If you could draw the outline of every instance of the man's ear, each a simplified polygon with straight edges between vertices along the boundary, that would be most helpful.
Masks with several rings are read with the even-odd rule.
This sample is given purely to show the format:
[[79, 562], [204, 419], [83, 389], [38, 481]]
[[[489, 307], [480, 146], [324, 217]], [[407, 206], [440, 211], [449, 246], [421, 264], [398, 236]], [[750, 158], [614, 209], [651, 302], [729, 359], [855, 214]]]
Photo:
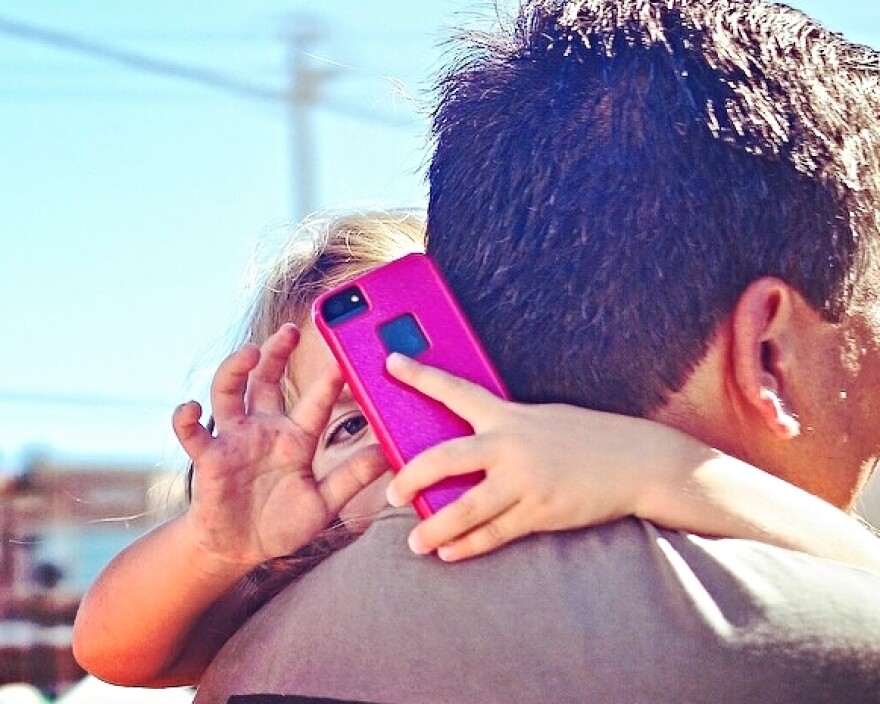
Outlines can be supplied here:
[[741, 294], [732, 313], [732, 358], [733, 380], [744, 403], [752, 409], [776, 437], [782, 440], [792, 439], [800, 434], [800, 426], [795, 410], [785, 404], [787, 382], [792, 371], [793, 345], [795, 339], [794, 310], [794, 297], [798, 295], [782, 280], [770, 277], [763, 277], [752, 282]]

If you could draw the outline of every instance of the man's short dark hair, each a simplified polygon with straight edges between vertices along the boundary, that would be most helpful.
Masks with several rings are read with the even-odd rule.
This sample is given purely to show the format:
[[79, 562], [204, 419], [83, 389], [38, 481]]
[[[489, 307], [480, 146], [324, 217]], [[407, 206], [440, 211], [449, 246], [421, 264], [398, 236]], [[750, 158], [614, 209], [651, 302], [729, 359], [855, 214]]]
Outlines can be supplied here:
[[832, 321], [843, 315], [878, 228], [878, 54], [827, 31], [797, 10], [756, 0], [548, 0], [526, 3], [508, 32], [469, 36], [462, 59], [443, 75], [434, 123], [435, 150], [430, 167], [428, 250], [441, 266], [516, 397], [527, 401], [559, 401], [645, 416], [681, 387], [706, 351], [712, 335], [749, 282], [766, 275], [783, 278]]

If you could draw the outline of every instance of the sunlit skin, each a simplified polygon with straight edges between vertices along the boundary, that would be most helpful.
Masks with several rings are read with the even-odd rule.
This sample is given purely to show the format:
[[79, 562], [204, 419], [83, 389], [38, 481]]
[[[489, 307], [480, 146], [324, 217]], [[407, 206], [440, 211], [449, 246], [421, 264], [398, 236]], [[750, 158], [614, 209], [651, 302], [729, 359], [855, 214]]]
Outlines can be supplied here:
[[[364, 426], [351, 438], [340, 424], [352, 419], [358, 428], [356, 406], [343, 410], [337, 401], [343, 380], [314, 330], [305, 332], [306, 351], [301, 349], [302, 336], [295, 326], [285, 324], [259, 348], [248, 344], [221, 364], [210, 392], [216, 432], [212, 435], [198, 421], [198, 404], [185, 404], [174, 417], [175, 433], [195, 466], [192, 504], [186, 514], [203, 540], [206, 551], [224, 559], [254, 566], [270, 558], [292, 553], [310, 541], [367, 484], [375, 478], [384, 458], [376, 445], [368, 441]], [[288, 367], [298, 379], [299, 396], [286, 412], [279, 380]]]
[[803, 370], [798, 380], [790, 385], [788, 402], [799, 418], [802, 444], [814, 447], [813, 454], [797, 463], [803, 471], [786, 478], [846, 510], [850, 510], [880, 457], [880, 304], [877, 268], [873, 274], [866, 274], [860, 283], [847, 313], [839, 323], [824, 321], [819, 314], [806, 305], [801, 306], [799, 326], [817, 331], [797, 351], [795, 362]]
[[876, 288], [866, 276], [844, 318], [837, 322], [831, 321], [782, 280], [767, 276], [748, 285], [728, 318], [718, 327], [705, 356], [684, 384], [653, 417], [787, 481], [849, 512], [880, 456], [880, 310]]
[[855, 297], [852, 314], [844, 325], [842, 332], [844, 339], [841, 355], [841, 365], [845, 378], [837, 395], [839, 400], [851, 403], [847, 419], [847, 430], [865, 458], [863, 466], [862, 486], [880, 464], [880, 261], [876, 261], [872, 271], [865, 275]]
[[[363, 448], [378, 441], [346, 384], [333, 406], [326, 427], [320, 435], [312, 465], [316, 479], [323, 479], [330, 471]], [[288, 366], [288, 373], [297, 397], [316, 378], [333, 363], [332, 354], [314, 325], [310, 321], [301, 327], [299, 342], [292, 354]], [[340, 512], [339, 516], [351, 530], [362, 530], [379, 511], [386, 506], [385, 489], [392, 476], [387, 471], [381, 478], [373, 482], [353, 497]]]

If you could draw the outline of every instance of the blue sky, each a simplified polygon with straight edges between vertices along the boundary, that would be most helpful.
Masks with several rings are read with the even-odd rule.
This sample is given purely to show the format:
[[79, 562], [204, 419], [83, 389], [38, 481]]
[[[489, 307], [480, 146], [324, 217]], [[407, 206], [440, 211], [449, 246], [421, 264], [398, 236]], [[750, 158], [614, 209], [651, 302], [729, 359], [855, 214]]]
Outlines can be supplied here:
[[[226, 348], [226, 332], [236, 319], [243, 276], [256, 243], [274, 238], [307, 207], [423, 204], [429, 81], [442, 62], [442, 45], [452, 27], [472, 24], [493, 13], [488, 3], [463, 0], [282, 1], [108, 0], [4, 0], [0, 10], [0, 201], [3, 245], [0, 255], [0, 465], [14, 466], [24, 449], [38, 447], [84, 456], [127, 456], [164, 460], [175, 459], [168, 420], [174, 404], [203, 392], [211, 371]], [[306, 206], [293, 174], [295, 128], [287, 102], [278, 96], [290, 85], [292, 33], [310, 31], [312, 40], [299, 39], [298, 65], [314, 75], [320, 91], [303, 129], [313, 152], [306, 178], [314, 193]], [[792, 3], [857, 41], [880, 47], [880, 11], [874, 2], [804, 0]]]

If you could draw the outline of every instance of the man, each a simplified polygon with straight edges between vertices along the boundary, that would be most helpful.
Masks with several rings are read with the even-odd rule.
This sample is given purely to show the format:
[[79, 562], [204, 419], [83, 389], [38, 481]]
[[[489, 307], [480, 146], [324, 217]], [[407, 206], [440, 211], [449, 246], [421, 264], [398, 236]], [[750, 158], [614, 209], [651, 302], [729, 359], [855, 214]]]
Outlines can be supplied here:
[[[510, 35], [477, 38], [467, 60], [444, 77], [435, 123], [436, 149], [430, 168], [429, 245], [517, 398], [532, 401], [561, 401], [660, 419], [848, 510], [880, 455], [880, 325], [878, 55], [832, 35], [790, 8], [753, 1], [619, 0], [546, 1], [527, 4]], [[278, 596], [228, 643], [203, 682], [199, 702], [272, 692], [374, 702], [747, 702], [880, 702], [880, 580], [865, 572], [746, 541], [706, 540], [631, 520], [584, 532], [536, 536], [478, 560], [451, 566], [410, 554], [403, 543], [412, 519], [389, 512], [364, 537]], [[271, 701], [254, 695], [229, 701]]]
[[526, 44], [494, 50], [495, 62], [474, 63], [447, 77], [436, 121], [437, 147], [431, 167], [428, 247], [446, 274], [517, 398], [530, 401], [557, 401], [654, 418], [678, 427], [847, 509], [880, 455], [879, 265], [877, 261], [880, 136], [879, 55], [824, 32], [798, 12], [755, 3], [640, 3], [546, 2], [520, 23]]

